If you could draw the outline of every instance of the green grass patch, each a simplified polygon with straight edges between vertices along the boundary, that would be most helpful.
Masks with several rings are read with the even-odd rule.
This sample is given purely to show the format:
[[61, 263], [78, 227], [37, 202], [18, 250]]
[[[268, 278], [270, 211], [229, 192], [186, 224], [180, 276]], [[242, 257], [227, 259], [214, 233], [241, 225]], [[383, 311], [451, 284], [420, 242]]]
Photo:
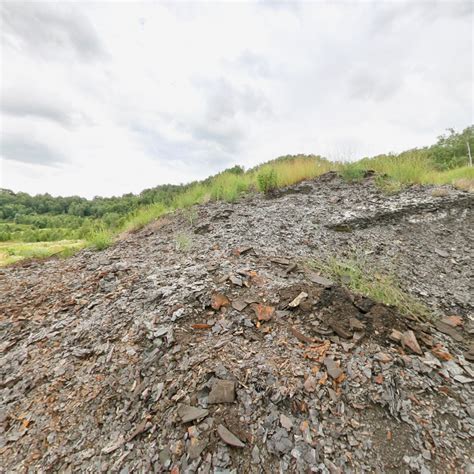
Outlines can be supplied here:
[[103, 250], [111, 246], [113, 242], [114, 238], [113, 237], [113, 233], [109, 230], [105, 229], [101, 229], [89, 234], [87, 241], [87, 245], [92, 248], [96, 250]]
[[361, 181], [364, 177], [365, 173], [365, 169], [361, 167], [358, 163], [351, 163], [349, 164], [345, 164], [341, 166], [339, 173], [343, 179], [349, 182], [357, 182]]
[[396, 307], [402, 314], [426, 317], [429, 315], [429, 310], [425, 305], [409, 294], [402, 289], [395, 275], [388, 274], [379, 270], [372, 264], [360, 257], [355, 257], [348, 259], [340, 259], [333, 256], [323, 260], [317, 259], [310, 261], [308, 265], [353, 291], [368, 297], [377, 302]]
[[0, 266], [4, 266], [28, 259], [36, 259], [47, 258], [52, 256], [65, 257], [70, 257], [85, 246], [85, 242], [81, 240], [65, 240], [53, 242], [36, 242], [32, 243], [18, 242], [0, 242]]
[[144, 227], [151, 222], [159, 218], [168, 212], [170, 210], [160, 203], [156, 203], [139, 209], [130, 215], [128, 219], [125, 222], [120, 231], [133, 231], [138, 230]]

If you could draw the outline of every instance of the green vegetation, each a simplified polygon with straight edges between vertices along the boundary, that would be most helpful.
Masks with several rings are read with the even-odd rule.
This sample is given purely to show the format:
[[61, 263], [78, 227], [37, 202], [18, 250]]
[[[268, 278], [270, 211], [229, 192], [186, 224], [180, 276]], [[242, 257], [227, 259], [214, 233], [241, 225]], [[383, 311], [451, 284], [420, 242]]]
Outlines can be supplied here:
[[382, 155], [362, 159], [354, 163], [333, 162], [316, 155], [286, 155], [245, 171], [241, 166], [235, 166], [205, 180], [184, 185], [161, 185], [144, 191], [137, 195], [127, 194], [120, 197], [86, 199], [79, 197], [53, 197], [48, 194], [34, 196], [0, 189], [0, 242], [54, 242], [67, 240], [84, 241], [92, 248], [101, 249], [108, 247], [116, 235], [140, 229], [152, 221], [177, 209], [184, 209], [192, 213], [192, 206], [214, 200], [236, 201], [247, 193], [260, 192], [267, 193], [275, 189], [291, 185], [306, 179], [311, 179], [329, 171], [337, 171], [345, 179], [351, 182], [362, 180], [367, 169], [376, 172], [376, 183], [386, 192], [397, 192], [405, 186], [413, 184], [453, 185], [459, 189], [474, 192], [474, 168], [468, 166], [467, 143], [474, 149], [474, 125], [459, 133], [449, 130], [447, 134], [440, 136], [436, 144], [425, 148], [409, 150], [399, 154]]
[[402, 290], [395, 276], [384, 273], [380, 271], [362, 257], [354, 256], [353, 258], [347, 259], [340, 259], [333, 257], [322, 260], [315, 259], [307, 264], [312, 268], [318, 270], [325, 275], [346, 286], [353, 291], [368, 297], [375, 301], [388, 305], [396, 307], [402, 314], [415, 315], [425, 317], [429, 314], [429, 310], [421, 303], [409, 294]]
[[277, 178], [278, 176], [276, 170], [273, 168], [263, 168], [257, 176], [258, 187], [260, 191], [264, 193], [268, 193], [278, 188], [278, 184]]
[[103, 250], [109, 247], [113, 242], [113, 236], [111, 231], [106, 229], [101, 229], [89, 235], [87, 242], [89, 246], [98, 250]]
[[4, 242], [0, 243], [0, 266], [8, 265], [25, 259], [40, 258], [46, 258], [52, 256], [69, 257], [85, 246], [85, 241], [63, 240], [64, 241], [32, 243], [16, 242]]

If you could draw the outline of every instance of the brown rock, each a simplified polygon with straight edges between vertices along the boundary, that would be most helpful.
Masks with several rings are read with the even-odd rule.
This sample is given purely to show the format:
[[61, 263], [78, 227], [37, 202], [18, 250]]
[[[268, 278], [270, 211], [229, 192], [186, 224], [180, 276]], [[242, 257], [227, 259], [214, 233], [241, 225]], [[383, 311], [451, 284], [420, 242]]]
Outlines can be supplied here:
[[455, 328], [448, 324], [442, 321], [438, 321], [435, 326], [438, 330], [439, 331], [449, 336], [458, 342], [462, 342], [463, 341], [463, 337], [462, 336]]
[[241, 448], [245, 447], [245, 444], [224, 426], [220, 424], [217, 429], [219, 435], [224, 442], [229, 445], [235, 447]]
[[308, 294], [304, 292], [301, 292], [294, 300], [290, 302], [288, 306], [291, 308], [294, 308], [300, 305], [301, 302], [308, 297]]
[[308, 274], [308, 278], [311, 282], [327, 288], [334, 286], [334, 282], [326, 278], [311, 272], [311, 273]]
[[216, 310], [219, 310], [221, 307], [230, 305], [230, 301], [225, 295], [216, 292], [212, 294], [211, 299], [211, 307]]
[[409, 330], [403, 333], [401, 337], [401, 343], [404, 348], [408, 348], [413, 352], [418, 355], [422, 355], [423, 353], [419, 345], [415, 335], [413, 331]]
[[304, 387], [306, 391], [310, 393], [315, 391], [317, 386], [317, 381], [315, 377], [311, 376], [309, 376], [304, 383]]
[[347, 330], [339, 324], [333, 321], [330, 324], [330, 326], [337, 335], [341, 337], [346, 339], [350, 339], [353, 335], [352, 333]]
[[275, 310], [275, 308], [261, 304], [257, 304], [254, 306], [254, 310], [259, 321], [267, 321], [271, 320]]
[[365, 327], [365, 326], [362, 322], [355, 318], [350, 318], [349, 321], [350, 327], [351, 329], [360, 331], [364, 329]]
[[395, 329], [392, 329], [392, 333], [389, 336], [390, 339], [395, 342], [400, 342], [402, 337], [402, 333], [399, 331]]

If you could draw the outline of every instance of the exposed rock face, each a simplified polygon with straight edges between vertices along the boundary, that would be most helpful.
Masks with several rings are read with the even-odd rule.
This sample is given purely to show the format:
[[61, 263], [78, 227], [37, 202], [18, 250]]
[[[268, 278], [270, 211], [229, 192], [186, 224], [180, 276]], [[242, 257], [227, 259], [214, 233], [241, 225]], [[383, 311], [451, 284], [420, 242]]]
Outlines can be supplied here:
[[[179, 212], [101, 252], [84, 251], [70, 259], [26, 263], [0, 270], [0, 466], [7, 472], [17, 471], [256, 472], [335, 472], [349, 471], [470, 472], [474, 412], [473, 327], [469, 278], [472, 261], [472, 196], [450, 189], [447, 196], [433, 198], [429, 188], [413, 187], [395, 196], [383, 196], [369, 180], [351, 186], [331, 174], [276, 193], [272, 199], [254, 196], [235, 204], [217, 203], [199, 207], [195, 225]], [[333, 281], [304, 269], [306, 259], [350, 254], [355, 249], [369, 261], [397, 275], [405, 289], [429, 305], [436, 317], [431, 321], [398, 314], [396, 310], [351, 293]], [[174, 238], [176, 232], [188, 232], [192, 243], [189, 252], [178, 251]]]

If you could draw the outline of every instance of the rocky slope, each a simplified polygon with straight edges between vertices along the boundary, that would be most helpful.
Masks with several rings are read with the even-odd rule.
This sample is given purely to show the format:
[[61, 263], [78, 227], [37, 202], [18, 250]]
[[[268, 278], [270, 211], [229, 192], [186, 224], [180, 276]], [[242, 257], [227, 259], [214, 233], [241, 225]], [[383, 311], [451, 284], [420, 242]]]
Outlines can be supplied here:
[[[431, 188], [413, 187], [389, 198], [377, 191], [369, 176], [363, 183], [347, 184], [332, 173], [284, 190], [271, 197], [250, 196], [235, 204], [212, 203], [172, 215], [100, 252], [84, 251], [68, 260], [32, 262], [0, 270], [0, 472], [215, 472], [472, 472], [472, 437], [474, 433], [473, 303], [470, 297], [472, 249], [472, 195], [447, 188], [445, 195], [434, 197]], [[308, 261], [330, 255], [345, 256], [361, 252], [368, 261], [399, 276], [405, 289], [429, 306], [434, 317], [402, 316], [396, 310], [355, 294], [307, 268]]]

